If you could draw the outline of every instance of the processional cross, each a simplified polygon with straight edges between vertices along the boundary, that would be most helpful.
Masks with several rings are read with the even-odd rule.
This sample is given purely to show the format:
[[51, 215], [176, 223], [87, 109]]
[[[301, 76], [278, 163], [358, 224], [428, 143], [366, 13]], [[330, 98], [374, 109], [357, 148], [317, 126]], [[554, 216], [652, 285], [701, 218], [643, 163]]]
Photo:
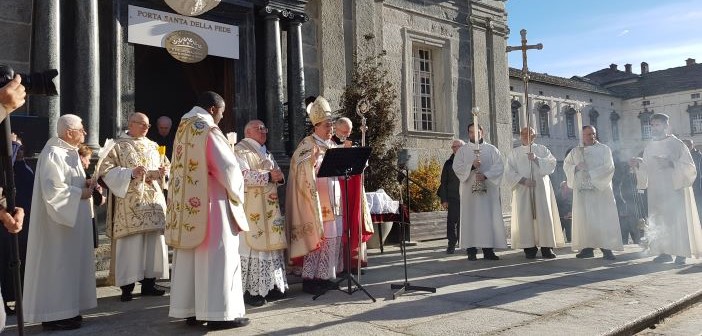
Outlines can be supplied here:
[[[539, 43], [535, 45], [528, 45], [526, 36], [527, 32], [525, 29], [520, 30], [521, 40], [521, 45], [517, 46], [506, 46], [506, 52], [518, 50], [522, 50], [522, 59], [523, 63], [522, 72], [522, 78], [524, 85], [524, 110], [523, 117], [521, 114], [519, 119], [520, 125], [520, 135], [523, 128], [521, 126], [522, 120], [525, 120], [525, 127], [531, 127], [531, 116], [528, 95], [528, 87], [529, 75], [527, 61], [527, 51], [530, 49], [534, 49], [539, 50], [543, 49], [543, 44]], [[534, 220], [536, 217], [536, 211], [534, 187], [530, 187], [532, 213]], [[530, 162], [530, 170], [531, 180], [534, 181], [533, 164]], [[529, 154], [533, 153], [531, 143], [532, 139], [529, 139]], [[531, 136], [531, 132], [527, 130], [529, 138]]]

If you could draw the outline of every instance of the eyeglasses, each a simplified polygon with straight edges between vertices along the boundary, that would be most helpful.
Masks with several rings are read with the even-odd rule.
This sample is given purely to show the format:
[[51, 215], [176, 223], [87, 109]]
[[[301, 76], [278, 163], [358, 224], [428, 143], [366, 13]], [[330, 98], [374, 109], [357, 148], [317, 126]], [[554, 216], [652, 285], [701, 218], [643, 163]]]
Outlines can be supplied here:
[[151, 125], [143, 122], [137, 121], [131, 121], [131, 123], [137, 124], [147, 128], [150, 128]]
[[269, 129], [266, 127], [262, 125], [259, 125], [257, 129], [258, 129], [259, 132], [264, 133], [268, 133]]
[[74, 131], [78, 131], [84, 134], [88, 134], [87, 133], [84, 129], [85, 128], [82, 128], [78, 129], [70, 129], [68, 130]]

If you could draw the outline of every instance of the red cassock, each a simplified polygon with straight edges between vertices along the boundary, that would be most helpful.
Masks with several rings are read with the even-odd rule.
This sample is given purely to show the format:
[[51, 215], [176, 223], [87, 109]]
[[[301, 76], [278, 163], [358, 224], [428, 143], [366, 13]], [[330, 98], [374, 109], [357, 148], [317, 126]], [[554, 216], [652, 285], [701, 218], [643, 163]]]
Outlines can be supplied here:
[[[348, 184], [348, 202], [349, 212], [347, 212], [346, 206], [346, 184], [343, 178], [339, 178], [341, 189], [343, 212], [343, 230], [342, 241], [343, 247], [342, 252], [345, 253], [346, 249], [347, 239], [346, 231], [348, 227], [350, 218], [351, 230], [351, 252], [352, 264], [351, 269], [355, 270], [358, 263], [359, 245], [359, 237], [363, 243], [366, 242], [372, 237], [373, 233], [366, 230], [366, 226], [364, 222], [362, 197], [365, 197], [362, 186], [362, 175], [355, 175], [350, 177]], [[359, 226], [363, 228], [360, 238], [359, 235]], [[362, 259], [362, 266], [366, 266], [366, 261]], [[344, 255], [344, 263], [346, 263], [345, 254]]]

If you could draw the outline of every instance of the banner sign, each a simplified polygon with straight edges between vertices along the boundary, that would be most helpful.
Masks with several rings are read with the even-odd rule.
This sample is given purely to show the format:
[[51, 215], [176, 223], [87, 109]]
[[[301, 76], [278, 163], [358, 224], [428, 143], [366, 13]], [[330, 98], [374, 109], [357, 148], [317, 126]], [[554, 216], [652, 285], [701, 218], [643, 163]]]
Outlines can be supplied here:
[[239, 26], [230, 25], [141, 7], [129, 5], [128, 34], [128, 42], [158, 47], [166, 48], [173, 57], [184, 62], [195, 63], [209, 55], [235, 59], [239, 59]]

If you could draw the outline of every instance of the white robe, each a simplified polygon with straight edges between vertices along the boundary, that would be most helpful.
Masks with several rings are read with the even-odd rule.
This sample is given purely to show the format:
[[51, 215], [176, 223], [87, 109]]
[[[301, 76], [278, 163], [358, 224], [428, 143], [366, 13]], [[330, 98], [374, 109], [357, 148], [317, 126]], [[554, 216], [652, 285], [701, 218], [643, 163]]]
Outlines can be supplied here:
[[498, 149], [492, 145], [486, 143], [480, 144], [480, 157], [481, 165], [480, 170], [486, 177], [485, 184], [488, 192], [482, 193], [473, 193], [472, 189], [475, 179], [475, 170], [471, 170], [472, 165], [475, 158], [474, 150], [477, 146], [471, 142], [460, 148], [456, 154], [452, 166], [461, 183], [460, 188], [460, 230], [459, 245], [463, 248], [477, 247], [482, 248], [507, 248], [503, 216], [501, 210], [500, 193], [499, 188], [504, 170], [504, 164]]
[[[230, 321], [245, 315], [243, 296], [239, 250], [239, 237], [238, 232], [233, 231], [231, 223], [234, 219], [230, 209], [228, 197], [243, 204], [244, 195], [243, 178], [236, 159], [227, 142], [209, 132], [206, 149], [210, 206], [209, 211], [208, 231], [204, 241], [194, 249], [174, 249], [173, 270], [171, 284], [169, 317], [184, 318], [195, 316], [198, 320], [217, 321]], [[192, 117], [195, 112], [191, 111], [182, 118]]]
[[[702, 254], [702, 231], [696, 206], [692, 185], [697, 174], [695, 165], [688, 149], [679, 139], [673, 136], [669, 136], [663, 139], [651, 141], [644, 150], [644, 163], [636, 173], [640, 188], [648, 188], [648, 219], [649, 225], [646, 234], [650, 242], [650, 252], [657, 254], [663, 253], [679, 256], [700, 258]], [[658, 164], [655, 157], [664, 157], [672, 163], [672, 167]]]
[[[623, 250], [619, 220], [611, 182], [614, 174], [614, 164], [610, 148], [598, 142], [590, 146], [574, 148], [565, 159], [563, 167], [567, 178], [567, 184], [573, 191], [572, 220], [572, 250], [579, 250], [586, 248], [601, 248], [613, 250]], [[581, 184], [584, 174], [589, 174], [589, 179], [593, 188], [588, 189]], [[587, 165], [587, 171], [581, 171], [575, 172], [576, 165], [584, 160]]]
[[[114, 273], [116, 286], [122, 286], [134, 283], [145, 278], [169, 278], [168, 252], [163, 233], [152, 231], [126, 236], [115, 240], [115, 260], [112, 260], [115, 264]], [[104, 182], [108, 186], [114, 197], [124, 198], [129, 189], [133, 168], [115, 166], [102, 177]], [[147, 170], [158, 170], [160, 159], [157, 151], [150, 154], [155, 157], [150, 160], [151, 166], [145, 166]], [[163, 204], [165, 212], [165, 200]]]
[[[285, 271], [285, 264], [284, 249], [268, 251], [260, 251], [252, 249], [247, 243], [243, 234], [240, 238], [239, 252], [242, 260], [242, 279], [244, 291], [248, 291], [252, 295], [257, 295], [266, 296], [270, 290], [276, 287], [283, 293], [288, 287]], [[271, 155], [266, 153], [266, 149], [253, 139], [246, 138], [241, 141], [247, 141], [249, 145], [258, 150], [258, 154], [265, 160], [270, 160], [273, 166], [278, 167]], [[247, 171], [251, 169], [250, 165], [245, 156], [236, 155], [237, 159], [242, 171]], [[261, 177], [255, 176], [259, 172], [249, 171], [251, 175], [251, 185], [258, 186], [262, 185], [253, 181], [265, 180], [268, 183], [267, 177]]]
[[29, 227], [25, 277], [23, 294], [24, 314], [25, 322], [41, 322], [65, 319], [77, 316], [81, 310], [97, 307], [92, 224], [90, 209], [92, 198], [81, 199], [82, 188], [85, 187], [85, 174], [76, 148], [72, 147], [62, 140], [54, 137], [47, 142], [38, 159], [33, 192], [31, 217]]
[[[556, 168], [556, 159], [544, 145], [532, 144], [532, 151], [538, 159], [538, 165], [528, 160], [529, 146], [523, 145], [513, 149], [507, 158], [504, 177], [506, 186], [512, 190], [512, 207], [511, 228], [512, 248], [549, 247], [560, 247], [565, 245], [555, 196], [549, 176]], [[535, 180], [536, 184], [533, 190], [536, 219], [534, 219], [531, 200], [532, 195], [531, 188], [518, 183], [523, 178]]]

